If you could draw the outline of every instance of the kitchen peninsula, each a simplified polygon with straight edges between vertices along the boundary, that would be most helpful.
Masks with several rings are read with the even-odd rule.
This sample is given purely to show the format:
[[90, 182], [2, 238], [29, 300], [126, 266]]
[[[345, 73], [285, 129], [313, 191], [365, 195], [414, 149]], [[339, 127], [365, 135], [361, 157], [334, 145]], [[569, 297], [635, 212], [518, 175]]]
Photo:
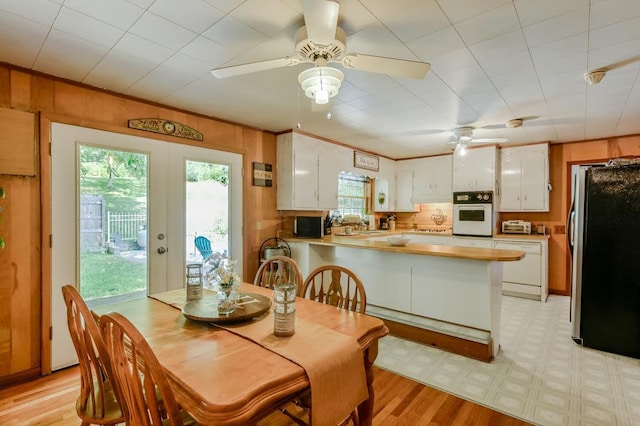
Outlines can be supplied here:
[[328, 236], [318, 239], [289, 239], [294, 256], [306, 276], [314, 268], [328, 264], [337, 264], [348, 268], [355, 272], [364, 283], [367, 296], [367, 313], [382, 318], [393, 334], [435, 346], [474, 358], [489, 361], [498, 353], [499, 341], [503, 262], [521, 260], [525, 254], [515, 250], [503, 250], [424, 244], [410, 242], [405, 246], [391, 246], [386, 239], [375, 234], [364, 234], [355, 236]]

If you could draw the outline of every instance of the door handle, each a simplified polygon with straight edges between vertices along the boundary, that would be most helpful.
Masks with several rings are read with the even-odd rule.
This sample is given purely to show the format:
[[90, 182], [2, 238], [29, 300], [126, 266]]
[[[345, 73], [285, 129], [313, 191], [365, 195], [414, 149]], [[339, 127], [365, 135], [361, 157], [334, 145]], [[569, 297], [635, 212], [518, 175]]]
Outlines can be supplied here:
[[166, 248], [161, 246], [161, 247], [158, 248], [157, 251], [159, 254], [163, 254], [167, 252], [167, 249]]

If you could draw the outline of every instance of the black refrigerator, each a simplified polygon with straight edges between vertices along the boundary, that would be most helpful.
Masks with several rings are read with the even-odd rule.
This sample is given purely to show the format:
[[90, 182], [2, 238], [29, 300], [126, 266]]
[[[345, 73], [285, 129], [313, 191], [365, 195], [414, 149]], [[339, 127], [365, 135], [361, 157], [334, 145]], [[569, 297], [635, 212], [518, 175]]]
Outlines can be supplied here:
[[571, 319], [573, 340], [587, 347], [640, 359], [640, 164], [629, 164], [624, 165], [580, 166], [573, 175], [573, 200], [568, 222], [568, 236], [572, 259]]

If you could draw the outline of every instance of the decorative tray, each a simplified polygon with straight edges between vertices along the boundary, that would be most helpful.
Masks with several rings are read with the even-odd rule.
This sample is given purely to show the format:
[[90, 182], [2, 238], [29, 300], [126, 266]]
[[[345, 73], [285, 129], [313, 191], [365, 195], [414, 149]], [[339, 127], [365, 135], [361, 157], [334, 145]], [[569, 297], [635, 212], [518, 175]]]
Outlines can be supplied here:
[[182, 308], [182, 313], [185, 317], [195, 321], [199, 321], [215, 323], [221, 323], [245, 321], [261, 315], [268, 311], [271, 305], [271, 300], [267, 297], [262, 295], [251, 293], [242, 293], [237, 301], [238, 307], [232, 312], [228, 314], [218, 312], [218, 300], [217, 296], [204, 296], [200, 299], [187, 302]]

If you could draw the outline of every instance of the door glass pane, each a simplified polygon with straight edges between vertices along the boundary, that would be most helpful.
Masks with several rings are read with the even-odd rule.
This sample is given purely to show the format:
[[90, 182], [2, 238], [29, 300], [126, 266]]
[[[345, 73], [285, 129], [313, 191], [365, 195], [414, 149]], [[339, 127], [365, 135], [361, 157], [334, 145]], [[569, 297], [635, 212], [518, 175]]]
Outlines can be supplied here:
[[107, 149], [91, 146], [79, 145], [80, 188], [79, 192], [80, 278], [80, 292], [83, 298], [93, 305], [110, 302], [117, 298], [145, 297], [147, 293], [148, 272], [147, 253], [148, 156], [141, 153]]
[[[187, 160], [186, 165], [186, 243], [187, 263], [200, 262], [212, 253], [216, 252], [226, 254], [230, 252], [229, 241], [229, 165]], [[200, 239], [196, 246], [195, 240], [198, 236], [207, 238], [206, 240]]]

